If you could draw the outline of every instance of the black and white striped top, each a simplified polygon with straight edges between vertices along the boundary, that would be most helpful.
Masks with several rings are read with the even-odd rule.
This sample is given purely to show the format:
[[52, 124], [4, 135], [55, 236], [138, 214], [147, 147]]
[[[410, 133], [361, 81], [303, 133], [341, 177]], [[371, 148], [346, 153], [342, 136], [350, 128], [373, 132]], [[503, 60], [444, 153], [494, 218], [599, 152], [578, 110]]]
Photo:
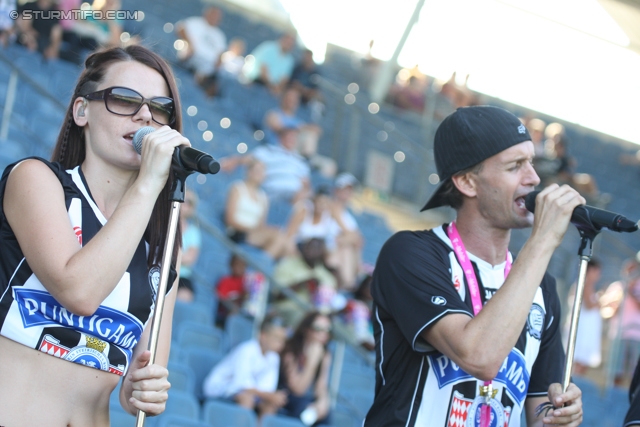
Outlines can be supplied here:
[[[6, 168], [0, 180], [0, 335], [53, 356], [123, 376], [130, 363], [133, 351], [152, 313], [160, 272], [159, 267], [147, 268], [148, 243], [141, 239], [129, 266], [117, 285], [92, 316], [79, 316], [69, 311], [52, 296], [33, 273], [3, 212], [2, 203], [8, 175], [16, 163]], [[80, 244], [86, 244], [106, 224], [106, 219], [93, 201], [80, 167], [65, 171], [60, 164], [39, 159], [48, 165], [63, 185], [66, 206], [73, 230]], [[169, 286], [174, 282], [170, 279]]]

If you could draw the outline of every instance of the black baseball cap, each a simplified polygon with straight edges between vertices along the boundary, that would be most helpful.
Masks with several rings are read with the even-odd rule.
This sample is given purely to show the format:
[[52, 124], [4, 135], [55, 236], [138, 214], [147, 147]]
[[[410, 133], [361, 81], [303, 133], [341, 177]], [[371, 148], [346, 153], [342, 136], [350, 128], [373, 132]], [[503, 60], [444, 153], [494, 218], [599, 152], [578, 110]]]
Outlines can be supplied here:
[[482, 106], [461, 107], [445, 118], [436, 131], [434, 142], [434, 154], [437, 170], [441, 183], [434, 193], [421, 210], [422, 211], [445, 205], [446, 201], [443, 197], [443, 189], [448, 180], [457, 173], [471, 167], [504, 150], [525, 141], [531, 140], [528, 130], [518, 117], [503, 108], [488, 105]]

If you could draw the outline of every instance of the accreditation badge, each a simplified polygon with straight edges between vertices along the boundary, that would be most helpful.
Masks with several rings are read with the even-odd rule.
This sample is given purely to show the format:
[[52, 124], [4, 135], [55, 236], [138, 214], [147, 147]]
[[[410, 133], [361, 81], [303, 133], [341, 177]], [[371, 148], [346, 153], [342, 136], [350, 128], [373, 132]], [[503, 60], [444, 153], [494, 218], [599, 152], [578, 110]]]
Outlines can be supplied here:
[[[465, 427], [504, 427], [506, 418], [505, 415], [505, 411], [502, 405], [495, 397], [498, 391], [499, 390], [484, 386], [480, 386], [480, 392], [473, 401], [469, 408], [466, 420]], [[488, 426], [481, 426], [481, 419], [482, 409], [484, 405], [488, 405], [490, 410], [490, 421]]]

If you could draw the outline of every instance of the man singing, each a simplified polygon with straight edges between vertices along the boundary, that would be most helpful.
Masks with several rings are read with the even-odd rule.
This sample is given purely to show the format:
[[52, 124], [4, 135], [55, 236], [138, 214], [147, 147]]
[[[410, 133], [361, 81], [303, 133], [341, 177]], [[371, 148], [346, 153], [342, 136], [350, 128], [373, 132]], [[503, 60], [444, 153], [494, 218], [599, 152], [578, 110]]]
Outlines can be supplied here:
[[[503, 109], [489, 106], [473, 106], [459, 109], [444, 120], [436, 132], [434, 145], [436, 165], [442, 183], [422, 210], [449, 205], [457, 211], [456, 220], [428, 231], [400, 231], [387, 241], [378, 257], [372, 284], [374, 328], [376, 343], [376, 392], [374, 402], [365, 420], [365, 427], [396, 426], [437, 427], [519, 427], [524, 410], [528, 427], [548, 425], [578, 426], [582, 419], [581, 391], [572, 383], [564, 393], [560, 383], [565, 358], [560, 335], [560, 305], [553, 277], [545, 273], [552, 255], [566, 232], [574, 208], [586, 202], [575, 190], [567, 186], [550, 185], [537, 196], [535, 216], [526, 210], [524, 197], [541, 182], [533, 168], [534, 147], [527, 130], [517, 117]], [[515, 260], [508, 250], [511, 229], [532, 227], [531, 235]], [[535, 407], [550, 400], [556, 409], [537, 415]]]

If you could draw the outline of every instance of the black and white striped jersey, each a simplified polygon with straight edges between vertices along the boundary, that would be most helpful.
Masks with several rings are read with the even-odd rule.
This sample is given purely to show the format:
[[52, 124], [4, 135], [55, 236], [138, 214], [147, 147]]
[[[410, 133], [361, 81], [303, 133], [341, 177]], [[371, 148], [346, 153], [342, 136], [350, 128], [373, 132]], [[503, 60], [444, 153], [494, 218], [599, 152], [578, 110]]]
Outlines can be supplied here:
[[[92, 316], [79, 316], [69, 311], [52, 296], [33, 273], [1, 208], [8, 175], [14, 164], [7, 167], [0, 181], [0, 335], [53, 356], [119, 375], [126, 373], [134, 349], [152, 312], [160, 274], [160, 267], [147, 268], [148, 244], [142, 239], [129, 266], [117, 285]], [[63, 187], [66, 205], [73, 232], [81, 245], [91, 240], [107, 221], [92, 198], [80, 167], [66, 171], [58, 164], [39, 159], [48, 165], [59, 179]]]
[[[479, 425], [480, 405], [479, 388], [483, 383], [465, 372], [450, 359], [433, 348], [422, 338], [421, 333], [430, 325], [449, 313], [461, 313], [473, 317], [473, 309], [464, 273], [454, 253], [444, 225], [429, 231], [403, 231], [395, 234], [384, 245], [378, 258], [373, 277], [372, 292], [374, 300], [373, 319], [376, 348], [376, 390], [374, 402], [365, 420], [365, 426], [474, 427]], [[526, 324], [515, 346], [505, 360], [497, 376], [493, 381], [493, 388], [498, 391], [491, 403], [492, 420], [491, 427], [519, 427], [525, 401], [528, 396], [546, 396], [549, 384], [561, 381], [564, 356], [559, 327], [560, 305], [555, 288], [555, 279], [546, 274], [535, 295]], [[505, 263], [494, 266], [468, 253], [479, 282], [483, 304], [495, 294], [504, 282]]]

